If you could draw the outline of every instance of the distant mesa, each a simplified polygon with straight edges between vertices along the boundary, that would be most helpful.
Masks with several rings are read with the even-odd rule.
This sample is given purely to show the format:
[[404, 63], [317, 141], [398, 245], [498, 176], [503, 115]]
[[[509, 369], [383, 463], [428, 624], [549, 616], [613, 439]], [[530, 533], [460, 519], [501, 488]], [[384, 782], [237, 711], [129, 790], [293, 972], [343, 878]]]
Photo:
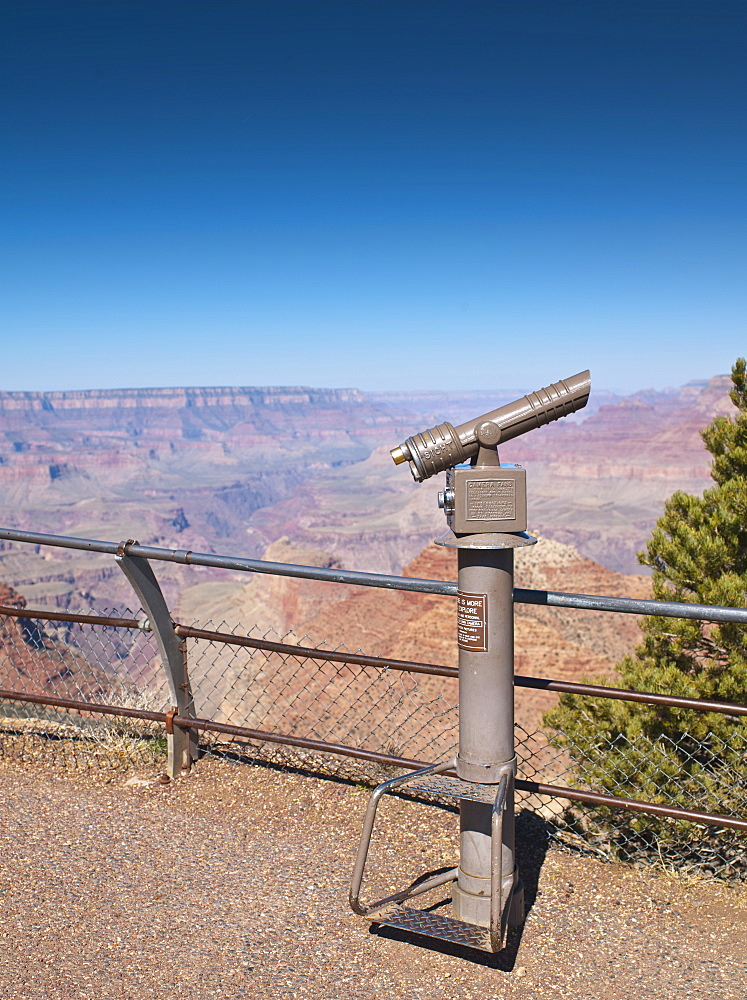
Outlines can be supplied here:
[[[444, 529], [436, 501], [440, 481], [416, 485], [389, 461], [389, 448], [437, 419], [458, 422], [501, 402], [506, 393], [394, 394], [302, 387], [185, 387], [54, 392], [0, 392], [0, 523], [49, 533], [114, 539], [136, 537], [146, 543], [262, 558], [268, 546], [285, 537], [301, 549], [323, 551], [346, 568], [397, 573]], [[623, 399], [600, 393], [597, 410], [593, 394], [584, 420], [563, 420], [502, 447], [501, 460], [520, 463], [527, 468], [530, 527], [614, 571], [637, 572], [637, 557], [666, 499], [676, 489], [697, 493], [709, 484], [709, 458], [699, 433], [715, 414], [731, 412], [728, 377], [720, 376], [673, 391], [646, 390]], [[83, 592], [104, 605], [132, 598], [107, 560], [59, 549], [34, 552], [28, 547], [0, 548], [0, 576], [39, 602], [64, 607], [75, 605]], [[170, 594], [177, 596], [186, 584], [184, 570], [163, 563], [157, 570]]]

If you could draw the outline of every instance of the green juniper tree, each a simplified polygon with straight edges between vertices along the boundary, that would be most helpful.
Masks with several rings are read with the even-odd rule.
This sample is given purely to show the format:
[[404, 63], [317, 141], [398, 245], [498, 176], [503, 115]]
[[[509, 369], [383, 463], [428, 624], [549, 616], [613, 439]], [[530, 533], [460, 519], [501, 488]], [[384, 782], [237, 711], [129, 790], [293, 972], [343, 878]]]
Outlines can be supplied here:
[[[557, 731], [556, 740], [568, 750], [577, 781], [616, 795], [741, 816], [747, 811], [747, 725], [743, 717], [565, 695], [543, 721]], [[717, 417], [700, 433], [713, 458], [711, 474], [715, 484], [700, 497], [677, 492], [665, 503], [665, 509], [639, 561], [652, 568], [652, 597], [671, 601], [745, 607], [747, 594], [747, 378], [745, 360], [740, 357], [733, 367], [731, 396], [737, 414]], [[643, 640], [634, 653], [618, 664], [618, 687], [747, 704], [747, 626], [651, 616], [642, 619]], [[617, 843], [622, 853], [663, 846], [671, 853], [683, 840], [703, 844], [704, 829], [632, 814], [608, 812], [595, 827], [602, 837]], [[747, 868], [747, 852], [743, 844], [732, 852], [734, 859], [741, 851]]]

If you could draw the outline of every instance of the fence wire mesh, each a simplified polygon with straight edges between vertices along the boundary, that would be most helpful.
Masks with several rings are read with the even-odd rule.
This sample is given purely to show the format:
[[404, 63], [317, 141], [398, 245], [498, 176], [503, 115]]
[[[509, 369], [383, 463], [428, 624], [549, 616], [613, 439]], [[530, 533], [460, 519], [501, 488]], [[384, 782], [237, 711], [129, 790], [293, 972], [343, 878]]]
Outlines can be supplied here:
[[[318, 740], [422, 761], [440, 761], [455, 755], [458, 744], [457, 680], [380, 667], [364, 666], [228, 644], [224, 641], [188, 638], [186, 642], [195, 716], [264, 732]], [[163, 712], [169, 708], [168, 690], [153, 636], [132, 628], [2, 617], [0, 621], [0, 687], [7, 690]], [[747, 814], [747, 738], [742, 732], [730, 746], [731, 760], [738, 749], [744, 766], [719, 775], [708, 769], [672, 773], [674, 737], [653, 743], [643, 738], [581, 744], [563, 732], [517, 727], [515, 736], [520, 779], [653, 801], [662, 805], [701, 809], [744, 818]], [[655, 862], [678, 871], [747, 882], [747, 835], [732, 830], [579, 804], [517, 790], [517, 808], [539, 815], [555, 839], [584, 851], [634, 862]], [[166, 747], [163, 725], [141, 720], [105, 717], [6, 700], [0, 702], [0, 757], [33, 760], [49, 759], [67, 766], [105, 768], [163, 765]], [[201, 751], [218, 757], [297, 767], [373, 783], [394, 772], [390, 767], [258, 740], [200, 732]], [[193, 623], [193, 627], [329, 651], [350, 652], [345, 647], [314, 643], [309, 637], [228, 626], [223, 622]], [[699, 754], [699, 744], [685, 733], [690, 754]], [[620, 780], [615, 784], [613, 761], [619, 763]], [[132, 617], [131, 612], [109, 613], [113, 617]]]
[[[196, 716], [246, 727], [331, 742], [417, 760], [446, 759], [456, 752], [458, 720], [455, 683], [452, 698], [439, 679], [381, 667], [368, 667], [266, 650], [258, 650], [209, 640], [188, 639], [188, 660]], [[337, 652], [354, 652], [341, 645], [316, 644], [307, 636], [231, 629], [224, 623], [207, 622], [192, 627]]]
[[[167, 687], [153, 637], [138, 629], [2, 616], [0, 620], [0, 687], [17, 693], [152, 711], [167, 711], [168, 705]], [[45, 759], [67, 766], [90, 768], [124, 768], [161, 763], [165, 758], [166, 742], [162, 725], [144, 720], [74, 711], [17, 700], [1, 700], [0, 705], [0, 757], [32, 761]], [[93, 613], [102, 617], [133, 618], [132, 611], [97, 611]]]
[[[694, 774], [673, 769], [673, 751], [684, 738], [653, 741], [640, 734], [634, 739], [618, 736], [593, 743], [579, 741], [559, 730], [527, 732], [516, 726], [516, 736], [519, 776], [531, 781], [645, 801], [668, 807], [714, 812], [732, 818], [747, 818], [747, 735], [736, 733], [729, 750], [741, 752], [743, 768]], [[731, 829], [646, 814], [621, 811], [517, 791], [517, 803], [536, 812], [548, 822], [555, 837], [565, 843], [599, 856], [628, 862], [655, 863], [675, 872], [747, 882], [747, 835]], [[685, 734], [691, 753], [697, 755], [699, 745], [710, 753], [719, 741], [713, 734], [697, 741]]]

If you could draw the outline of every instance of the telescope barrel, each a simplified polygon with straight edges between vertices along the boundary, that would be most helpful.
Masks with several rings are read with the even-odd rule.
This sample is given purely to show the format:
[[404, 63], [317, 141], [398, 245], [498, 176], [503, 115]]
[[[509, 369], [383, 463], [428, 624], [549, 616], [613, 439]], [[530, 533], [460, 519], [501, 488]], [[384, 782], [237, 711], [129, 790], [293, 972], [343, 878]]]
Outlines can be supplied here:
[[440, 472], [467, 461], [476, 455], [479, 447], [478, 428], [487, 421], [500, 429], [499, 444], [565, 416], [584, 407], [588, 401], [591, 384], [590, 371], [586, 370], [569, 378], [540, 389], [455, 428], [447, 422], [410, 437], [390, 454], [397, 465], [408, 460], [414, 480], [420, 482]]

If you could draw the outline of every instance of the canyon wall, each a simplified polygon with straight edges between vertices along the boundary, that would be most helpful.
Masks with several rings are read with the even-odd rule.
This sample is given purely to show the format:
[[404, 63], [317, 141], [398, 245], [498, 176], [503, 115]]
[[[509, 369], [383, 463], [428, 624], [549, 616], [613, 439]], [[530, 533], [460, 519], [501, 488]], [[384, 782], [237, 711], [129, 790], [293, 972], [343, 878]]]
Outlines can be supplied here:
[[[62, 393], [0, 393], [0, 524], [31, 530], [113, 540], [132, 538], [151, 545], [441, 579], [456, 579], [454, 554], [431, 544], [445, 527], [435, 499], [443, 477], [416, 485], [405, 468], [393, 466], [388, 450], [411, 434], [448, 418], [456, 424], [515, 397], [518, 393], [438, 395], [363, 394], [355, 390], [214, 388], [129, 390]], [[537, 546], [516, 551], [517, 587], [646, 597], [649, 579], [637, 573], [636, 552], [642, 548], [667, 497], [676, 489], [697, 493], [709, 485], [709, 458], [698, 433], [717, 413], [733, 413], [726, 376], [667, 392], [642, 392], [626, 398], [604, 397], [587, 410], [508, 443], [500, 458], [528, 468], [529, 523], [541, 536]], [[453, 604], [449, 599], [159, 563], [153, 565], [176, 620], [267, 635], [293, 643], [341, 645], [386, 657], [456, 665]], [[573, 679], [588, 675], [611, 676], [616, 662], [639, 641], [634, 617], [517, 605], [516, 614], [516, 673]], [[18, 606], [133, 611], [133, 595], [112, 557], [89, 552], [0, 542], [0, 582], [16, 587], [0, 595]], [[111, 689], [115, 679], [105, 668], [84, 675], [85, 662], [74, 641], [59, 641], [29, 619], [6, 622], [0, 636], [0, 668], [8, 681], [41, 692], [63, 677], [90, 694]], [[193, 662], [196, 694], [228, 717], [253, 705], [248, 720], [259, 725], [275, 708], [271, 695], [251, 690], [251, 669], [227, 646], [215, 652], [208, 677], [206, 660]], [[531, 732], [555, 696], [521, 689], [517, 697], [517, 721]], [[425, 698], [455, 700], [455, 684], [424, 676], [418, 682]], [[125, 683], [138, 683], [158, 669], [155, 658], [136, 679], [129, 649], [122, 647], [117, 664]], [[290, 659], [284, 694], [301, 693], [310, 675]]]
[[[129, 538], [166, 547], [260, 557], [273, 545], [287, 552], [305, 550], [347, 568], [398, 573], [444, 530], [436, 498], [443, 477], [415, 485], [406, 468], [393, 466], [388, 450], [411, 434], [446, 418], [457, 423], [516, 396], [520, 390], [493, 394], [365, 394], [353, 389], [237, 388], [107, 390], [46, 393], [0, 393], [0, 521], [4, 526], [111, 540]], [[716, 414], [732, 412], [726, 375], [666, 392], [645, 391], [623, 399], [594, 392], [588, 409], [507, 443], [500, 458], [527, 467], [530, 527], [614, 571], [629, 573], [637, 569], [636, 552], [641, 549], [667, 497], [676, 489], [699, 493], [708, 483], [709, 458], [698, 433]], [[112, 557], [53, 548], [4, 544], [0, 550], [0, 580], [19, 588], [31, 606], [126, 607], [134, 600]], [[199, 599], [209, 600], [212, 618], [217, 597], [241, 602], [250, 580], [246, 575], [192, 569], [161, 562], [156, 570], [171, 603], [198, 618]], [[581, 589], [568, 579], [563, 589]]]

